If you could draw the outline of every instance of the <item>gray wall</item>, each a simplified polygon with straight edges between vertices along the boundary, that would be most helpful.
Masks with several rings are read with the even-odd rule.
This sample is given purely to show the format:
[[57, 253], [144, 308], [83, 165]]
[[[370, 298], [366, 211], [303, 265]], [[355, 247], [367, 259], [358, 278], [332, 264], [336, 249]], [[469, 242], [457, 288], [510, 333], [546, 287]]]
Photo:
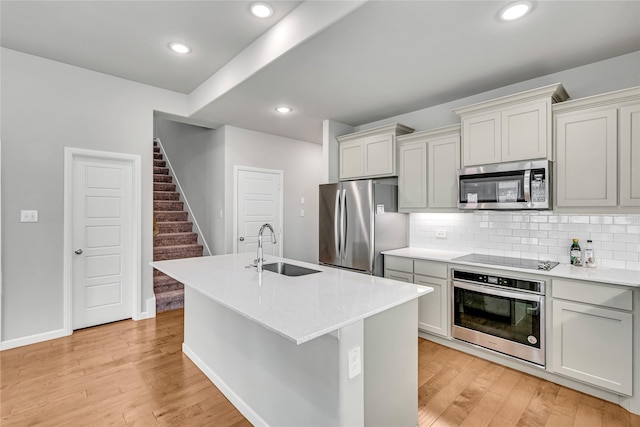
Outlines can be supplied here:
[[417, 131], [426, 130], [459, 123], [460, 119], [452, 110], [456, 108], [556, 83], [561, 82], [572, 99], [580, 98], [623, 89], [640, 85], [640, 51], [548, 75], [507, 86], [447, 103], [395, 116], [382, 120], [361, 125], [356, 127], [357, 131], [397, 122], [413, 128]]
[[333, 120], [327, 119], [323, 121], [323, 168], [324, 172], [323, 177], [323, 183], [331, 183], [339, 181], [339, 145], [335, 137], [355, 132], [355, 128], [351, 126]]
[[[63, 328], [63, 152], [65, 146], [140, 155], [142, 160], [142, 297], [140, 310], [146, 310], [146, 300], [153, 296], [152, 271], [148, 264], [152, 257], [152, 159], [153, 109], [163, 110], [175, 114], [186, 114], [187, 96], [2, 48], [1, 80], [2, 198], [2, 342], [57, 331]], [[38, 209], [39, 223], [20, 223], [20, 209]]]

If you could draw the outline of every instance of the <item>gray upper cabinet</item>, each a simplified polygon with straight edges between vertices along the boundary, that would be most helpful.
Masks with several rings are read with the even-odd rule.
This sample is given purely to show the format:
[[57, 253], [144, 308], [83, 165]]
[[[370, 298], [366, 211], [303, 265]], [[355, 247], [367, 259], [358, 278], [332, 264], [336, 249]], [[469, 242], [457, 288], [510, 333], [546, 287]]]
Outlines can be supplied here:
[[620, 127], [619, 143], [620, 153], [619, 174], [620, 172], [620, 206], [640, 206], [640, 101], [633, 104], [621, 107], [619, 111]]
[[557, 166], [556, 183], [556, 203], [558, 207], [575, 206], [616, 206], [617, 202], [616, 186], [617, 172], [617, 108], [606, 108], [597, 110], [581, 111], [557, 114], [556, 121]]
[[446, 209], [451, 210], [457, 207], [457, 171], [460, 167], [460, 125], [454, 125], [398, 137], [398, 157], [399, 161], [398, 182], [398, 204], [400, 212], [422, 212], [432, 210]]
[[379, 177], [397, 176], [396, 141], [396, 137], [413, 132], [413, 129], [397, 123], [337, 137], [339, 145], [339, 180], [346, 180]]
[[555, 203], [557, 207], [623, 207], [640, 205], [640, 126], [640, 88], [633, 88], [590, 97], [555, 105], [553, 111], [556, 147], [556, 156]]
[[461, 116], [462, 136], [462, 165], [467, 166], [546, 158], [553, 160], [551, 121], [551, 104], [569, 99], [563, 85], [559, 83], [508, 96], [455, 109], [454, 112]]

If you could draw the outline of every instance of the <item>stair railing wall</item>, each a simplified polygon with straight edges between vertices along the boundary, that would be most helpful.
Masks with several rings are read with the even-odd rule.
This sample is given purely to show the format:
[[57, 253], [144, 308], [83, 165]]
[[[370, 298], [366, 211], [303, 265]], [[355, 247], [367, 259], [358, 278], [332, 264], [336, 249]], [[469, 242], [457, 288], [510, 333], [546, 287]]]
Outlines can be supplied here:
[[201, 241], [208, 255], [213, 255], [198, 224], [196, 217], [193, 212], [188, 202], [186, 195], [182, 189], [179, 180], [172, 167], [169, 159], [163, 147], [160, 139], [157, 137], [153, 140], [157, 142], [169, 170], [175, 181], [177, 189], [183, 200], [190, 217], [192, 219], [197, 231], [198, 236], [198, 240]]

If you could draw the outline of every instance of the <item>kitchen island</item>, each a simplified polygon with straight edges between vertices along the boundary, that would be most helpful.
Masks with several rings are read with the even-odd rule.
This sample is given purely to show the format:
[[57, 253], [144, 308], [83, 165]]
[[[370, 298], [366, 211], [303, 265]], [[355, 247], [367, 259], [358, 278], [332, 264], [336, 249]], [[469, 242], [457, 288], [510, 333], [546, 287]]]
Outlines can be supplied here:
[[183, 351], [254, 425], [295, 426], [386, 425], [415, 426], [417, 422], [417, 299], [433, 289], [362, 274], [270, 256], [266, 263], [280, 261], [316, 270], [313, 274], [291, 277], [269, 271], [257, 272], [255, 267], [247, 267], [253, 262], [254, 254], [231, 254], [218, 256], [154, 262], [151, 266], [185, 284], [185, 325]]

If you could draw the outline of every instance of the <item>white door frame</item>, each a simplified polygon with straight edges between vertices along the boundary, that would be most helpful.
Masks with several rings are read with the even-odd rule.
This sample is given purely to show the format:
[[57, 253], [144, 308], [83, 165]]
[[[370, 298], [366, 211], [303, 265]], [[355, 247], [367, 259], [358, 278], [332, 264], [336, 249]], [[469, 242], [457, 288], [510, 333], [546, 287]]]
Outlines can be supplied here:
[[64, 147], [64, 228], [63, 261], [63, 277], [64, 299], [63, 304], [64, 330], [68, 336], [73, 333], [72, 310], [73, 301], [72, 288], [72, 252], [73, 248], [72, 241], [73, 225], [72, 221], [73, 215], [73, 163], [76, 158], [85, 158], [99, 160], [114, 160], [132, 164], [132, 212], [131, 245], [132, 263], [131, 280], [133, 293], [132, 298], [132, 319], [137, 320], [143, 317], [140, 310], [141, 292], [141, 226], [142, 222], [141, 207], [142, 194], [141, 189], [141, 157], [138, 155]]
[[[2, 307], [3, 303], [2, 296], [3, 293], [2, 288], [2, 262], [1, 249], [2, 245], [1, 244], [2, 240], [1, 235], [2, 214], [1, 201], [2, 197], [0, 191], [0, 347], [2, 343]], [[1, 144], [1, 138], [0, 141], [0, 188], [1, 186]]]
[[283, 257], [283, 242], [282, 236], [284, 235], [283, 226], [284, 209], [283, 208], [284, 203], [283, 196], [283, 170], [277, 170], [234, 165], [234, 171], [233, 180], [234, 190], [233, 195], [234, 199], [233, 206], [233, 232], [232, 236], [233, 240], [233, 253], [237, 253], [238, 247], [237, 243], [238, 241], [237, 225], [238, 202], [238, 175], [240, 171], [267, 173], [275, 174], [279, 176], [280, 207], [279, 205], [280, 213], [280, 220], [278, 227], [281, 233], [279, 237], [281, 243], [279, 246], [279, 253], [275, 256]]

